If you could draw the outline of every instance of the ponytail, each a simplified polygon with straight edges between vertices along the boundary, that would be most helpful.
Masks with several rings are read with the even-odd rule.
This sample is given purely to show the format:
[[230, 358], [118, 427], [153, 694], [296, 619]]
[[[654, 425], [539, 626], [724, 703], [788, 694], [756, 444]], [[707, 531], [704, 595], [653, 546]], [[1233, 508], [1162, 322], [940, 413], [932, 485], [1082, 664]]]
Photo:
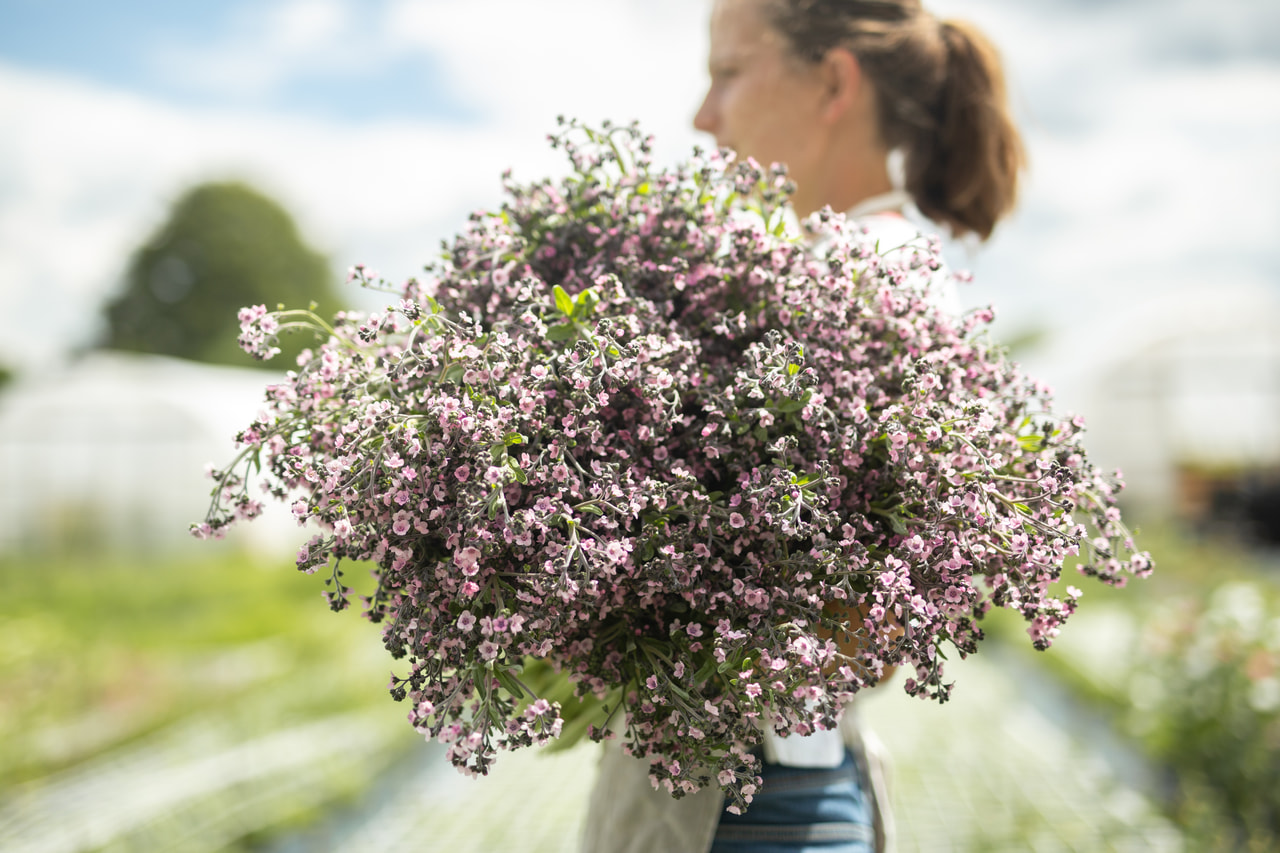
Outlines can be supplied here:
[[945, 49], [945, 70], [937, 96], [933, 126], [913, 134], [905, 153], [906, 187], [923, 214], [938, 222], [949, 224], [955, 233], [974, 233], [986, 240], [999, 220], [1012, 209], [1016, 200], [1018, 175], [1026, 160], [1021, 140], [1007, 108], [1003, 75], [997, 53], [989, 41], [967, 23], [947, 21], [939, 25]]
[[973, 233], [987, 240], [999, 220], [1010, 212], [1016, 200], [1018, 176], [1026, 162], [1022, 142], [1007, 108], [1004, 79], [999, 56], [990, 42], [968, 23], [940, 22], [922, 9], [919, 0], [768, 0], [772, 25], [786, 40], [795, 57], [818, 62], [831, 48], [844, 47], [853, 53], [876, 92], [881, 136], [886, 147], [904, 152], [905, 186], [922, 213], [959, 235]]

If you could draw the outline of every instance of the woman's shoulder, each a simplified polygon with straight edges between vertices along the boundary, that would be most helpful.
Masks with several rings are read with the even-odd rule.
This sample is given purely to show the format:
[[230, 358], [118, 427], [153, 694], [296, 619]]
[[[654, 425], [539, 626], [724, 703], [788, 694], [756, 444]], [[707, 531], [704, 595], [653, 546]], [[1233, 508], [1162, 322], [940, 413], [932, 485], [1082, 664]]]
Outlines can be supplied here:
[[937, 226], [909, 209], [905, 211], [882, 211], [851, 217], [851, 221], [873, 241], [878, 254], [889, 257], [903, 253], [922, 252], [936, 254], [939, 264], [937, 268], [916, 283], [926, 290], [928, 299], [937, 307], [954, 316], [959, 316], [962, 312], [955, 276], [942, 253], [942, 240]]
[[855, 225], [866, 233], [878, 243], [882, 252], [927, 240], [925, 234], [918, 225], [899, 213], [887, 212], [880, 212], [851, 218]]

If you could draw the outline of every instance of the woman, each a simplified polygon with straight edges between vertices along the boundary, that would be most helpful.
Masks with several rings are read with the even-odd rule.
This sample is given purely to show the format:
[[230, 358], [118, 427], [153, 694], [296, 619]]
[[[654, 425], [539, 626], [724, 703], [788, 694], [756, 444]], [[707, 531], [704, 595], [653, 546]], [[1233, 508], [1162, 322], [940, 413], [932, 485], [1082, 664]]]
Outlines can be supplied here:
[[[716, 0], [711, 21], [710, 88], [693, 124], [723, 146], [763, 163], [784, 162], [796, 187], [791, 203], [801, 217], [825, 207], [848, 212], [888, 245], [905, 243], [919, 232], [903, 215], [918, 212], [955, 235], [974, 234], [985, 240], [1013, 204], [1023, 156], [1020, 140], [1006, 109], [1000, 63], [990, 44], [969, 25], [938, 21], [913, 0]], [[886, 845], [858, 730], [847, 713], [840, 730], [784, 739], [765, 731], [763, 786], [744, 815], [724, 813], [722, 799], [713, 789], [677, 801], [649, 786], [647, 762], [626, 757], [614, 744], [605, 751], [587, 822], [584, 849], [590, 853], [869, 853]], [[896, 182], [888, 164], [891, 151], [901, 156], [901, 174]]]

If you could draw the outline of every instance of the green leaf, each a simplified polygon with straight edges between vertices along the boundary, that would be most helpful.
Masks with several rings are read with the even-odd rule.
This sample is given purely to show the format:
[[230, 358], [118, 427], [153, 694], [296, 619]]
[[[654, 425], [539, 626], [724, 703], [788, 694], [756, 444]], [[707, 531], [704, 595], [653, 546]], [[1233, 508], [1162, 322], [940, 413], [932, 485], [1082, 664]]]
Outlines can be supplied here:
[[771, 212], [767, 226], [770, 233], [776, 236], [781, 236], [785, 228], [785, 223], [784, 214], [785, 208], [780, 205]]
[[1044, 447], [1044, 438], [1039, 435], [1033, 434], [1031, 435], [1023, 436], [1018, 439], [1023, 449], [1033, 452], [1038, 452]]
[[582, 512], [599, 516], [603, 516], [603, 511], [597, 506], [593, 504], [586, 504], [576, 508]]
[[520, 699], [527, 695], [526, 691], [522, 688], [514, 676], [505, 668], [499, 668], [494, 669], [494, 674], [502, 687], [515, 699]]
[[578, 332], [576, 325], [571, 322], [565, 322], [549, 327], [547, 333], [547, 339], [551, 341], [568, 341], [577, 338]]
[[688, 692], [673, 681], [668, 682], [668, 688], [678, 696], [688, 701], [692, 701], [692, 697]]
[[574, 301], [563, 288], [558, 284], [553, 287], [553, 292], [555, 304], [558, 310], [567, 317], [573, 316], [574, 310]]
[[504, 438], [505, 444], [509, 446], [516, 445], [520, 445], [526, 443], [527, 439], [521, 434], [517, 432], [508, 432]]
[[573, 312], [574, 317], [580, 319], [585, 319], [593, 312], [595, 307], [600, 301], [598, 296], [592, 288], [587, 288], [579, 294], [576, 300], [575, 308]]
[[453, 383], [460, 382], [465, 373], [465, 365], [458, 363], [454, 363], [447, 368], [442, 378], [443, 383]]
[[717, 669], [717, 662], [714, 657], [709, 657], [694, 675], [694, 683], [701, 684], [705, 682], [715, 674]]

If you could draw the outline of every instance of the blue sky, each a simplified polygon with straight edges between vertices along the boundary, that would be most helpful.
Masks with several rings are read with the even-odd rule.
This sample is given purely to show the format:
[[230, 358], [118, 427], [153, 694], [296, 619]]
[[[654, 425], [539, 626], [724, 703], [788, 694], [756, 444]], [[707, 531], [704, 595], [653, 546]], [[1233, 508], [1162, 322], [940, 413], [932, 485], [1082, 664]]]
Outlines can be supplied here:
[[[286, 27], [290, 6], [258, 2], [160, 2], [153, 0], [98, 2], [91, 0], [3, 0], [0, 4], [0, 59], [26, 68], [71, 75], [169, 102], [220, 108], [248, 107], [341, 120], [414, 119], [476, 120], [477, 114], [455, 96], [445, 68], [427, 50], [368, 52], [375, 18], [340, 4], [293, 4], [294, 50], [271, 27]], [[192, 71], [222, 52], [233, 55], [238, 51], [257, 52], [260, 65], [272, 53], [284, 51], [288, 68], [275, 67], [252, 81], [217, 79], [216, 68]], [[366, 11], [385, 4], [365, 3]], [[184, 59], [191, 63], [183, 74]]]

